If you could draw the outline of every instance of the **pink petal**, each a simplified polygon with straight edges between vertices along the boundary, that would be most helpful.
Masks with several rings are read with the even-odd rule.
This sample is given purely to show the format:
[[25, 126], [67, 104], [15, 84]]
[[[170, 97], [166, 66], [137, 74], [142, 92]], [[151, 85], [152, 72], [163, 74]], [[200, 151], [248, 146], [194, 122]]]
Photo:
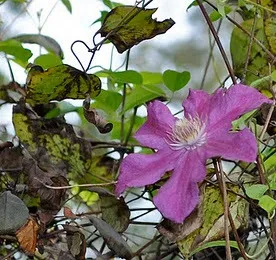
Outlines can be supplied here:
[[256, 160], [257, 154], [257, 145], [256, 138], [250, 130], [246, 128], [241, 131], [237, 132], [229, 133], [222, 133], [213, 137], [209, 138], [205, 147], [205, 152], [209, 158], [214, 157], [221, 156], [226, 159], [233, 160], [241, 160], [247, 162], [252, 162]]
[[221, 128], [226, 128], [230, 130], [231, 126], [231, 122], [236, 119], [241, 115], [255, 109], [259, 107], [264, 103], [269, 103], [273, 102], [266, 97], [257, 90], [251, 87], [246, 86], [241, 84], [237, 84], [228, 89], [220, 89], [215, 92], [212, 96], [210, 103], [209, 113], [208, 120], [208, 127], [207, 131], [215, 130]]
[[196, 151], [194, 151], [185, 154], [182, 159], [178, 163], [173, 172], [170, 178], [160, 189], [157, 195], [153, 199], [154, 203], [163, 216], [178, 223], [183, 222], [186, 217], [194, 210], [196, 206], [199, 202], [199, 191], [197, 183], [198, 181], [202, 181], [205, 177], [206, 171], [205, 165], [200, 159]]
[[167, 146], [166, 140], [168, 133], [172, 132], [172, 128], [176, 120], [176, 119], [171, 113], [167, 106], [162, 103], [163, 102], [157, 101], [149, 103], [147, 108], [148, 110], [148, 116], [147, 120], [143, 126], [139, 129], [135, 135], [135, 137], [139, 142], [142, 145], [157, 149], [160, 149]]
[[189, 92], [189, 94], [186, 100], [184, 100], [183, 105], [186, 119], [190, 114], [192, 117], [196, 116], [196, 114], [201, 118], [206, 118], [206, 116], [208, 113], [209, 104], [211, 97], [207, 92], [200, 90], [194, 90], [190, 89]]
[[166, 171], [172, 170], [175, 166], [175, 161], [179, 155], [179, 153], [168, 149], [167, 150], [163, 150], [153, 154], [148, 155], [142, 154], [130, 154], [122, 161], [120, 169], [120, 173], [117, 185], [116, 186], [116, 191], [115, 191], [118, 196], [125, 191], [126, 187], [139, 187], [155, 183], [164, 175]]

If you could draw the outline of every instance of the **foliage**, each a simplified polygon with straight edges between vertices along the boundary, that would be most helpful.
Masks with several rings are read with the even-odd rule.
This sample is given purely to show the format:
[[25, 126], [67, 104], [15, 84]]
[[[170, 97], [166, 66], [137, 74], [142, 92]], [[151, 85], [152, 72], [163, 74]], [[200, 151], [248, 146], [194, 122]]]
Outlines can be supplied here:
[[[230, 259], [229, 254], [236, 258], [276, 259], [275, 217], [276, 203], [275, 127], [276, 113], [272, 110], [275, 104], [276, 60], [275, 30], [275, 3], [271, 0], [259, 1], [243, 0], [234, 2], [219, 0], [210, 2], [197, 0], [192, 2], [187, 9], [190, 14], [197, 10], [202, 12], [210, 30], [214, 35], [228, 70], [227, 76], [218, 73], [219, 81], [212, 81], [215, 92], [208, 95], [212, 97], [221, 92], [221, 99], [213, 100], [212, 104], [219, 104], [215, 118], [225, 119], [232, 110], [233, 118], [219, 121], [219, 125], [211, 125], [207, 132], [211, 141], [211, 132], [215, 132], [214, 139], [219, 136], [223, 127], [232, 135], [239, 135], [247, 130], [247, 137], [231, 144], [231, 149], [221, 149], [221, 153], [211, 153], [211, 149], [225, 148], [226, 139], [200, 151], [192, 150], [188, 159], [179, 164], [174, 156], [168, 153], [159, 162], [142, 168], [148, 163], [136, 153], [150, 154], [144, 156], [155, 157], [157, 148], [166, 143], [169, 132], [160, 130], [166, 123], [164, 116], [165, 107], [175, 108], [173, 100], [183, 96], [191, 85], [192, 80], [200, 77], [191, 73], [191, 68], [182, 65], [180, 69], [167, 68], [163, 71], [138, 70], [132, 63], [134, 49], [143, 57], [143, 43], [153, 38], [159, 39], [164, 44], [170, 41], [167, 32], [174, 28], [174, 17], [159, 21], [155, 18], [158, 2], [153, 0], [134, 1], [133, 5], [125, 5], [124, 1], [101, 0], [102, 9], [98, 11], [98, 18], [90, 24], [101, 27], [91, 37], [93, 43], [88, 44], [79, 39], [72, 43], [71, 50], [82, 70], [64, 63], [64, 47], [54, 38], [41, 32], [59, 3], [69, 16], [75, 14], [74, 3], [69, 0], [61, 0], [56, 3], [43, 20], [41, 10], [36, 15], [39, 22], [36, 33], [15, 32], [11, 37], [10, 25], [5, 20], [1, 21], [0, 50], [2, 63], [9, 68], [10, 75], [0, 85], [0, 113], [4, 113], [5, 105], [12, 106], [13, 133], [0, 124], [0, 256], [18, 258], [22, 256], [37, 259], [110, 259], [114, 257], [148, 259], [163, 259], [167, 257], [179, 259], [214, 259], [218, 255], [223, 259]], [[187, 196], [185, 202], [192, 213], [182, 223], [176, 223], [164, 217], [157, 217], [156, 202], [153, 198], [171, 176], [171, 170], [189, 165], [190, 182], [182, 176], [184, 184], [178, 190]], [[119, 199], [115, 194], [115, 189], [124, 157], [129, 154], [134, 154], [126, 158], [138, 158], [134, 167], [127, 168], [132, 183], [138, 168], [143, 172], [143, 179], [134, 185], [141, 188], [129, 189]], [[94, 56], [103, 53], [102, 45], [112, 45], [125, 60], [119, 68], [114, 68], [112, 61], [107, 69], [95, 63]], [[204, 91], [194, 90], [190, 92], [192, 101], [184, 106], [186, 115], [206, 110], [206, 117], [212, 117]], [[29, 0], [1, 0], [0, 7], [20, 15], [29, 10]], [[223, 50], [219, 29], [221, 23], [231, 23], [234, 27], [228, 35], [232, 66]], [[228, 97], [228, 92], [220, 88], [229, 87], [229, 77], [235, 85], [230, 91], [243, 84], [249, 85], [247, 94]], [[259, 95], [258, 91], [270, 98], [272, 103], [237, 118], [249, 110], [257, 108], [263, 102], [252, 99], [253, 92]], [[82, 43], [87, 49], [88, 64], [85, 68], [75, 51], [76, 43]], [[177, 189], [173, 185], [163, 201], [163, 206], [173, 212], [177, 205], [169, 204]], [[194, 211], [188, 198], [194, 196], [189, 189], [183, 190], [187, 185], [196, 187], [197, 205]], [[217, 64], [217, 58], [213, 52], [213, 42], [200, 44], [210, 48], [210, 61]], [[145, 117], [144, 108], [150, 108], [154, 104], [164, 107]], [[156, 169], [164, 164], [167, 171], [163, 177], [155, 178]], [[26, 80], [22, 83], [15, 75], [16, 69], [26, 73]], [[199, 178], [195, 167], [200, 163], [207, 175]], [[135, 138], [138, 130], [148, 141], [139, 144]], [[143, 127], [150, 119], [154, 137]], [[201, 64], [199, 70], [204, 72], [202, 83], [207, 75], [209, 61], [206, 68]], [[225, 154], [239, 154], [226, 159], [214, 157]], [[254, 146], [254, 153], [238, 148]], [[77, 116], [78, 121], [73, 123], [69, 120], [71, 115]], [[197, 30], [195, 20], [192, 25], [193, 31]], [[152, 56], [145, 58], [155, 60], [152, 47]], [[179, 111], [170, 118], [176, 120]], [[183, 123], [181, 131], [188, 126]], [[177, 4], [172, 3], [172, 8], [177, 8]], [[167, 57], [173, 53], [167, 50]], [[156, 138], [162, 133], [163, 139]]]

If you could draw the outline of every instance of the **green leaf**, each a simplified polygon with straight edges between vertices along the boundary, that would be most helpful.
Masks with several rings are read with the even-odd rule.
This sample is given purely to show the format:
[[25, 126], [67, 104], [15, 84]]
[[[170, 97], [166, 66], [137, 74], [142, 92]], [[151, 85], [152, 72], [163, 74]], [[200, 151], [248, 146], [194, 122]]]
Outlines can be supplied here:
[[52, 109], [43, 117], [47, 119], [56, 118], [54, 117], [65, 115], [66, 113], [73, 112], [77, 110], [77, 107], [76, 107], [70, 103], [65, 101], [60, 101], [62, 102], [58, 102], [55, 108]]
[[258, 203], [260, 207], [261, 207], [269, 214], [271, 214], [276, 208], [276, 200], [275, 200], [271, 197], [267, 195], [262, 196], [259, 200], [259, 203]]
[[0, 234], [7, 234], [14, 233], [21, 227], [25, 224], [29, 215], [29, 213], [28, 209], [24, 203], [21, 199], [14, 195], [9, 191], [4, 191], [6, 192], [1, 193], [0, 198]]
[[[249, 35], [248, 35], [242, 30], [237, 27], [232, 31], [231, 41], [230, 44], [230, 48], [233, 64], [235, 75], [240, 78], [244, 78], [244, 64], [248, 61], [248, 65], [244, 82], [246, 84], [251, 85], [252, 81], [259, 89], [269, 88], [270, 84], [269, 78], [271, 71], [275, 70], [275, 65], [270, 66], [268, 65], [270, 59], [266, 52], [253, 40], [252, 47], [248, 58], [248, 47], [251, 40]], [[248, 32], [251, 32], [254, 26], [255, 29], [253, 33], [255, 38], [259, 40], [263, 45], [267, 49], [274, 54], [276, 50], [276, 43], [273, 29], [275, 26], [275, 18], [270, 20], [268, 19], [264, 22], [265, 21], [261, 18], [245, 20], [242, 24], [241, 23], [242, 28]], [[262, 80], [259, 80], [261, 76]]]
[[[223, 15], [219, 12], [216, 10], [214, 10], [209, 16], [212, 22], [216, 21], [223, 17]], [[224, 9], [224, 13], [225, 15], [229, 14], [232, 10], [233, 9], [229, 6], [225, 6]]]
[[15, 56], [14, 57], [15, 59], [21, 61], [23, 64], [28, 62], [29, 58], [32, 56], [32, 52], [29, 50], [24, 48], [20, 42], [16, 40], [12, 39], [7, 39], [9, 40], [1, 41], [0, 42], [0, 52], [3, 52], [9, 55]]
[[276, 190], [276, 173], [272, 173], [274, 174], [270, 174], [268, 177], [268, 183], [271, 190]]
[[140, 73], [142, 76], [143, 80], [143, 84], [145, 85], [149, 85], [162, 84], [163, 82], [163, 78], [161, 73], [157, 72], [153, 72], [143, 71], [145, 72], [140, 72]]
[[107, 70], [105, 71], [101, 71], [96, 74], [100, 77], [105, 77], [107, 76], [116, 83], [129, 83], [138, 84], [142, 84], [143, 80], [141, 74], [136, 71], [132, 70], [123, 71], [117, 72]]
[[108, 0], [103, 0], [103, 2], [108, 8], [113, 9], [113, 8], [121, 5], [123, 5], [117, 2], [115, 2]]
[[122, 101], [122, 95], [116, 92], [112, 91], [110, 91], [102, 90], [100, 94], [95, 98], [95, 102], [92, 105], [92, 107], [96, 108], [101, 109], [108, 113], [111, 113], [117, 110], [120, 105]]
[[163, 91], [159, 88], [153, 85], [141, 86], [137, 85], [132, 91], [128, 96], [127, 94], [126, 101], [124, 111], [124, 112], [135, 107], [143, 104], [158, 97], [165, 97], [165, 95]]
[[185, 10], [188, 11], [191, 7], [196, 6], [198, 6], [198, 4], [196, 0], [192, 1], [192, 3], [188, 5], [187, 9]]
[[71, 4], [69, 0], [62, 0], [62, 2], [69, 12], [72, 13], [72, 8]]
[[86, 190], [84, 190], [80, 192], [79, 195], [81, 197], [82, 201], [86, 203], [89, 207], [90, 206], [96, 203], [99, 199], [99, 197], [97, 193]]
[[[213, 241], [205, 243], [197, 248], [191, 252], [190, 257], [191, 257], [195, 254], [205, 249], [213, 247], [220, 247], [218, 246], [225, 247], [226, 245], [226, 241]], [[238, 245], [236, 241], [230, 241], [230, 247], [234, 248], [238, 250], [239, 250], [239, 249]]]
[[39, 34], [24, 34], [11, 38], [24, 43], [37, 44], [43, 47], [49, 52], [51, 52], [55, 54], [61, 58], [62, 60], [63, 58], [63, 52], [60, 46], [55, 39], [51, 38], [51, 37]]
[[271, 79], [274, 81], [276, 81], [276, 70], [274, 70], [271, 74]]
[[268, 189], [268, 186], [267, 185], [259, 184], [254, 184], [256, 185], [252, 185], [248, 187], [245, 187], [246, 192], [247, 196], [253, 199], [259, 200], [264, 194]]
[[163, 74], [163, 80], [165, 84], [170, 90], [174, 92], [181, 89], [182, 88], [188, 83], [191, 77], [190, 76], [190, 72], [186, 71], [182, 72], [181, 73], [176, 71], [170, 70], [166, 70]]
[[100, 33], [102, 37], [105, 37], [113, 43], [117, 49], [119, 53], [123, 53], [125, 50], [129, 49], [135, 45], [139, 44], [141, 41], [155, 37], [156, 35], [164, 33], [175, 24], [172, 19], [167, 19], [161, 22], [158, 22], [154, 19], [152, 19], [152, 14], [158, 9], [145, 9], [137, 7], [131, 6], [120, 6], [111, 10], [106, 17], [103, 25], [98, 32]]
[[87, 74], [72, 67], [66, 64], [52, 67], [45, 71], [39, 66], [35, 66], [29, 71], [26, 83], [27, 88], [27, 92], [26, 101], [31, 105], [41, 104], [45, 104], [52, 100], [57, 100], [59, 101], [68, 98], [77, 99], [81, 99], [85, 98], [89, 94], [91, 98], [96, 96], [100, 93], [101, 87], [101, 82], [99, 78], [95, 75], [91, 74]]
[[62, 61], [60, 57], [55, 55], [55, 54], [50, 53], [48, 54], [44, 54], [39, 56], [34, 60], [34, 64], [41, 66], [43, 69], [47, 69], [51, 67], [52, 67], [63, 64], [62, 63]]
[[99, 18], [92, 23], [92, 25], [97, 23], [100, 22], [101, 22], [101, 26], [103, 23], [105, 18], [108, 13], [108, 11], [101, 11], [101, 15], [100, 18]]

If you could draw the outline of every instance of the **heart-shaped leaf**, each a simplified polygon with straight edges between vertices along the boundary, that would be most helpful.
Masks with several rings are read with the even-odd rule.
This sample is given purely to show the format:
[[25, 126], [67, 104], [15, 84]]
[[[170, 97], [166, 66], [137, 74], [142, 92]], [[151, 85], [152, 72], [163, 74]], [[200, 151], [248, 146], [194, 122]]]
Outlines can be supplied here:
[[188, 83], [191, 77], [190, 74], [190, 72], [186, 71], [182, 72], [178, 72], [173, 70], [166, 70], [163, 74], [163, 80], [165, 84], [170, 90], [174, 92], [181, 89], [182, 88]]

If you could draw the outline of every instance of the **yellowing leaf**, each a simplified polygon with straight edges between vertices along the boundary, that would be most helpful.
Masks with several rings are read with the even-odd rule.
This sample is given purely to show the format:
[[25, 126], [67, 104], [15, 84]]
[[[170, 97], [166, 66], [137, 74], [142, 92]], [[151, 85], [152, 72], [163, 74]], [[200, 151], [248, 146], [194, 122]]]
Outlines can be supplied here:
[[152, 19], [152, 14], [156, 12], [157, 8], [151, 9], [145, 9], [137, 7], [131, 6], [118, 6], [110, 11], [107, 15], [101, 28], [99, 31], [102, 37], [107, 37], [116, 47], [119, 53], [122, 53], [126, 50], [140, 43], [141, 41], [155, 37], [156, 35], [164, 33], [175, 24], [172, 19], [167, 19], [161, 22], [158, 22], [154, 19]]
[[52, 67], [45, 71], [41, 67], [37, 66], [31, 68], [28, 75], [26, 84], [27, 92], [26, 101], [31, 105], [41, 104], [45, 104], [52, 100], [57, 100], [59, 101], [68, 98], [77, 99], [81, 99], [85, 98], [88, 94], [92, 97], [96, 96], [100, 93], [101, 87], [101, 82], [99, 78], [95, 75], [91, 74], [87, 74], [68, 65], [57, 65], [59, 66]]

